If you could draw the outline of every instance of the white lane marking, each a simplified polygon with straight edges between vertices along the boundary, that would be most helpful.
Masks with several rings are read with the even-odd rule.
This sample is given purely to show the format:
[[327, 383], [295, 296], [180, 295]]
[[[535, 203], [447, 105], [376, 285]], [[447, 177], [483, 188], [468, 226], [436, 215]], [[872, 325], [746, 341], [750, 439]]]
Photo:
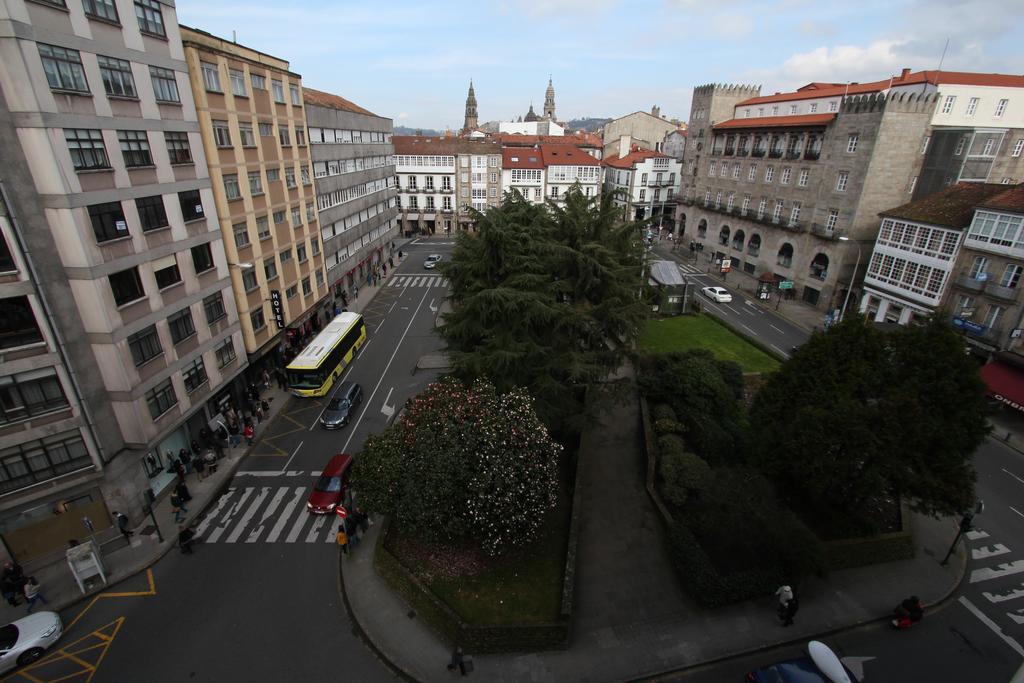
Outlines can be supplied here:
[[292, 454], [289, 459], [281, 469], [281, 473], [287, 471], [288, 466], [292, 461], [297, 453], [300, 449], [304, 443], [304, 441], [300, 441], [300, 442], [294, 449]]
[[302, 528], [312, 515], [310, 513], [306, 512], [299, 515], [289, 532], [285, 540], [286, 543], [294, 543], [300, 533]]
[[769, 324], [770, 327], [775, 330], [781, 334], [785, 334], [785, 332], [779, 328], [771, 324]]
[[989, 627], [992, 631], [1012, 648], [1016, 652], [1022, 657], [1024, 657], [1024, 649], [1018, 641], [1011, 637], [1006, 635], [1000, 627], [983, 613], [965, 597], [961, 596], [958, 601], [962, 604], [984, 624]]
[[1001, 468], [1003, 472], [1004, 472], [1015, 479], [1019, 482], [1023, 484], [1024, 484], [1024, 479], [1021, 478], [1009, 471], [1004, 468]]
[[778, 353], [787, 359], [790, 358], [790, 355], [786, 353], [774, 345], [770, 345], [772, 349], [776, 350]]
[[327, 521], [329, 515], [319, 515], [317, 518], [312, 528], [306, 537], [305, 542], [310, 543], [315, 542], [317, 537], [321, 531], [325, 522]]
[[988, 533], [982, 530], [978, 529], [973, 529], [965, 533], [965, 537], [969, 540], [973, 541], [988, 537], [990, 535]]
[[996, 543], [991, 548], [988, 546], [984, 546], [980, 548], [976, 548], [971, 550], [973, 560], [981, 560], [1012, 552], [1005, 545]]
[[234, 529], [226, 539], [226, 543], [235, 543], [244, 531], [266, 498], [270, 491], [270, 487], [262, 487], [260, 492], [243, 515]]
[[273, 516], [284, 497], [289, 490], [285, 487], [279, 487], [269, 504], [262, 514], [262, 517], [258, 526], [250, 532], [245, 541], [247, 543], [252, 543], [257, 541], [265, 528], [267, 523]]
[[1024, 608], [1015, 611], [1006, 613], [1015, 623], [1019, 625], [1024, 624]]
[[[373, 398], [383, 382], [414, 321], [427, 298], [430, 290], [424, 290], [422, 297], [416, 308], [410, 318], [405, 329], [395, 345], [394, 350], [385, 367], [381, 373], [378, 381], [373, 390], [368, 397], [367, 402], [372, 402]], [[344, 453], [348, 452], [349, 445], [354, 437], [362, 420], [369, 413], [365, 410], [361, 412], [350, 430], [348, 439], [345, 442], [340, 452]]]
[[215, 529], [206, 540], [207, 542], [214, 543], [220, 538], [230, 525], [233, 517], [240, 509], [254, 489], [253, 487], [246, 487], [238, 501], [227, 511], [219, 526]]
[[997, 593], [983, 592], [982, 595], [988, 600], [993, 603], [996, 603], [1019, 598], [1024, 597], [1024, 583], [1022, 583], [1020, 588], [1012, 590], [1006, 593]]
[[972, 570], [969, 583], [974, 583], [1024, 572], [1024, 559], [1018, 561], [1001, 564], [995, 569], [989, 568], [984, 568]]
[[196, 529], [196, 536], [201, 536], [204, 532], [220, 513], [223, 508], [231, 498], [235, 490], [232, 488], [220, 496], [215, 507], [204, 519]]
[[393, 416], [395, 412], [395, 408], [389, 405], [388, 402], [393, 392], [394, 387], [389, 389], [389, 390], [387, 395], [381, 408], [381, 413], [389, 418]]
[[746, 325], [740, 322], [740, 326], [749, 332], [752, 336], [756, 337], [757, 336], [755, 332], [751, 328]]
[[421, 277], [416, 277], [413, 281], [410, 286], [413, 287], [419, 287], [421, 282], [424, 279]]
[[1012, 506], [1008, 507], [1017, 514], [1022, 517], [1024, 517], [1024, 513], [1023, 513]]
[[306, 491], [306, 487], [297, 487], [294, 492], [293, 498], [288, 502], [274, 526], [266, 538], [266, 543], [275, 542], [290, 518], [294, 510]]

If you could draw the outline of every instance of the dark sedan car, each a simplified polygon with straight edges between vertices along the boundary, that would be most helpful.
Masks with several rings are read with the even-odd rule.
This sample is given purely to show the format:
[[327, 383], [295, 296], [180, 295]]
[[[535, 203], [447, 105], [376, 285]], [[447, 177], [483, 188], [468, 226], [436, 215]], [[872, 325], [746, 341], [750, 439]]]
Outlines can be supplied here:
[[354, 382], [344, 382], [339, 387], [329, 402], [320, 419], [321, 424], [324, 429], [338, 429], [347, 425], [353, 416], [357, 407], [362, 401], [362, 390], [360, 385]]

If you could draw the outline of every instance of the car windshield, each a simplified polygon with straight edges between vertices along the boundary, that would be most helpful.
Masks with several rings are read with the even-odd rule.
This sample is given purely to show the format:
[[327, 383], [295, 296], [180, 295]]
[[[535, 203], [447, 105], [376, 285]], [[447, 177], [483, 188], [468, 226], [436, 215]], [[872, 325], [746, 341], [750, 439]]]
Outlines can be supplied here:
[[0, 628], [0, 651], [7, 651], [14, 647], [18, 639], [19, 632], [17, 628], [13, 623]]
[[339, 409], [341, 405], [341, 399], [335, 398], [329, 401], [327, 408], [327, 410], [331, 411], [335, 411]]
[[331, 476], [321, 475], [316, 483], [314, 487], [316, 491], [325, 492], [341, 492], [342, 481], [340, 476]]

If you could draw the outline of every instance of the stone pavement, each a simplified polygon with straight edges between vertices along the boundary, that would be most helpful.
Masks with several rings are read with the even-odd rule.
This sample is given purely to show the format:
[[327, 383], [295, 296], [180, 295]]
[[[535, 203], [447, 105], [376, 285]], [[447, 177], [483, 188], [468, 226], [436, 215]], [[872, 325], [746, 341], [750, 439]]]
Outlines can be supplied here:
[[[947, 568], [939, 564], [956, 533], [956, 521], [913, 517], [917, 555], [913, 559], [832, 573], [824, 580], [812, 579], [800, 586], [801, 606], [794, 628], [781, 628], [774, 611], [775, 598], [771, 596], [716, 610], [700, 609], [682, 593], [667, 563], [662, 529], [644, 489], [639, 413], [635, 391], [630, 402], [614, 404], [584, 433], [580, 457], [586, 459], [575, 610], [571, 647], [568, 651], [476, 656], [476, 677], [490, 681], [618, 681], [650, 676], [785, 643], [804, 641], [863, 623], [883, 620], [906, 595], [917, 594], [930, 606], [945, 600], [958, 586], [967, 567], [964, 551], [956, 553]], [[380, 528], [377, 524], [356, 553], [343, 559], [343, 586], [353, 619], [376, 650], [410, 678], [424, 682], [447, 680], [453, 675], [444, 668], [454, 644], [441, 641], [375, 573], [371, 552]]]
[[[90, 596], [110, 589], [113, 585], [142, 571], [156, 563], [162, 556], [176, 546], [177, 529], [168, 494], [153, 505], [154, 519], [148, 516], [132, 523], [137, 523], [130, 544], [114, 527], [96, 534], [107, 579], [106, 586], [98, 578], [89, 584], [84, 595], [79, 589], [63, 555], [46, 562], [25, 563], [25, 576], [35, 576], [49, 605], [38, 604], [36, 610], [60, 611]], [[194, 472], [187, 476], [186, 483], [193, 498], [187, 505], [186, 524], [191, 524], [229, 483], [249, 450], [244, 441], [239, 447], [226, 449], [226, 456], [218, 464], [218, 471], [201, 481]], [[259, 446], [260, 435], [290, 398], [290, 394], [273, 385], [262, 394], [270, 400], [270, 414], [256, 430], [256, 447]], [[348, 309], [360, 313], [387, 281], [385, 277], [375, 286], [360, 286], [358, 297], [350, 298]], [[0, 625], [25, 616], [25, 599], [15, 608], [0, 598]], [[409, 241], [404, 239], [395, 239], [397, 265], [397, 250]], [[84, 533], [78, 541], [88, 541]], [[160, 541], [156, 526], [164, 537]]]

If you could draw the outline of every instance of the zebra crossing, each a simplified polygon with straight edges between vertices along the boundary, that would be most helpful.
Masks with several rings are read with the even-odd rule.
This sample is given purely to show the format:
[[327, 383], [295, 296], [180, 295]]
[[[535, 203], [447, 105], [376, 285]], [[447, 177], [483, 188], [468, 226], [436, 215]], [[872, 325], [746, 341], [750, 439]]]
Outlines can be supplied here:
[[698, 266], [690, 264], [682, 264], [681, 262], [678, 266], [680, 271], [685, 274], [692, 275], [706, 275], [707, 273]]
[[336, 519], [334, 515], [313, 515], [308, 512], [305, 505], [310, 489], [309, 485], [301, 486], [250, 486], [231, 488], [223, 494], [196, 527], [196, 536], [206, 543], [240, 544], [265, 543], [335, 543]]
[[389, 287], [396, 287], [400, 288], [413, 287], [429, 288], [434, 287], [447, 287], [449, 283], [447, 279], [440, 275], [401, 275], [397, 274], [392, 276], [392, 280], [388, 284]]
[[[978, 606], [965, 595], [960, 596], [959, 602], [996, 632], [1017, 653], [1024, 656], [1024, 647], [1019, 639], [1024, 633], [1024, 608], [1018, 600], [1024, 599], [1024, 583], [1020, 583], [1021, 574], [1024, 574], [1024, 560], [1013, 559], [1015, 554], [1011, 548], [994, 538], [984, 529], [974, 528], [964, 534], [971, 556], [972, 564], [968, 581], [970, 587], [979, 590], [982, 600]], [[1024, 514], [1011, 507], [1014, 512], [1024, 517]], [[1013, 475], [1004, 469], [1007, 474]]]

